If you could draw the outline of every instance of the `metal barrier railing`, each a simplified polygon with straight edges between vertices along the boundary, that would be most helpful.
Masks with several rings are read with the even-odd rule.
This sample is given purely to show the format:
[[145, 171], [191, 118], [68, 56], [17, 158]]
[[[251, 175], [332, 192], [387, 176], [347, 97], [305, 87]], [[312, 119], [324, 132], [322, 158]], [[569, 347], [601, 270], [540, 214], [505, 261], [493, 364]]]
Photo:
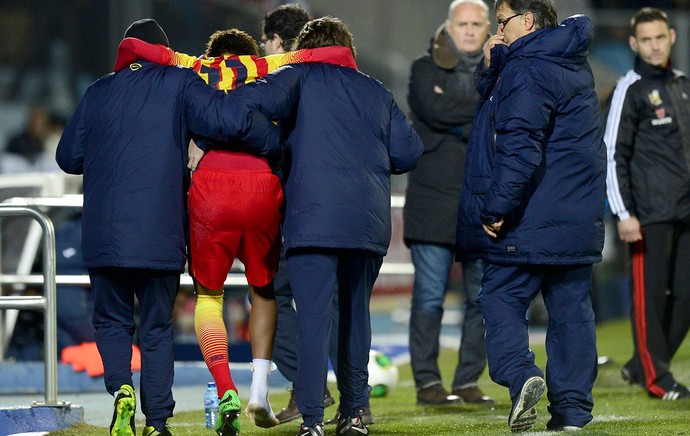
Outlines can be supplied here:
[[43, 231], [43, 286], [44, 292], [43, 296], [0, 296], [0, 310], [13, 309], [28, 309], [42, 311], [44, 315], [44, 347], [45, 403], [34, 403], [34, 406], [65, 407], [66, 403], [58, 402], [57, 397], [58, 384], [57, 379], [57, 320], [56, 297], [56, 282], [55, 278], [56, 266], [55, 234], [52, 222], [44, 213], [34, 207], [7, 205], [0, 204], [0, 217], [13, 216], [29, 216], [39, 223]]
[[[46, 387], [45, 394], [45, 405], [61, 407], [66, 405], [57, 401], [57, 319], [56, 288], [57, 284], [90, 285], [89, 275], [56, 275], [56, 257], [55, 234], [52, 222], [39, 208], [71, 207], [82, 208], [82, 195], [67, 195], [62, 197], [41, 197], [35, 198], [21, 197], [11, 198], [0, 204], [0, 218], [4, 216], [27, 216], [35, 219], [43, 230], [43, 274], [5, 274], [0, 266], [0, 284], [21, 285], [43, 285], [44, 291], [43, 296], [0, 296], [0, 362], [4, 353], [2, 346], [3, 326], [2, 309], [29, 309], [45, 312], [45, 338], [44, 342], [45, 354], [44, 358]], [[414, 268], [410, 262], [383, 262], [380, 275], [414, 275]], [[225, 281], [225, 286], [246, 286], [247, 282], [243, 272], [232, 271]], [[193, 287], [193, 281], [187, 272], [181, 275], [181, 287]], [[404, 196], [393, 196], [391, 202], [392, 208], [401, 208], [404, 204]], [[34, 241], [38, 249], [39, 238]]]

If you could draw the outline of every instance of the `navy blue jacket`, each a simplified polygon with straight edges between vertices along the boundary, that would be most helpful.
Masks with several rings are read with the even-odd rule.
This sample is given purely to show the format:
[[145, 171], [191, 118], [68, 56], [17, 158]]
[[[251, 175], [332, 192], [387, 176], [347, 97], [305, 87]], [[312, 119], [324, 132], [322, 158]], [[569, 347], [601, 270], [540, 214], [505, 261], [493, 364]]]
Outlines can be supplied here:
[[108, 266], [183, 271], [186, 258], [186, 212], [185, 203], [190, 172], [186, 169], [188, 144], [192, 134], [224, 142], [236, 139], [244, 141], [249, 148], [265, 155], [279, 149], [279, 134], [276, 127], [260, 114], [249, 110], [231, 95], [211, 88], [192, 70], [141, 62], [101, 78], [89, 87], [67, 125], [57, 148], [56, 159], [60, 167], [67, 173], [84, 175], [83, 241], [82, 245], [85, 265], [90, 268]]
[[391, 238], [391, 206], [390, 175], [407, 172], [414, 168], [423, 148], [421, 141], [400, 110], [388, 90], [378, 81], [349, 67], [318, 63], [306, 63], [284, 67], [233, 92], [260, 110], [271, 119], [280, 120], [283, 131], [286, 166], [285, 188], [286, 208], [284, 227], [284, 245], [286, 250], [298, 247], [319, 247], [361, 249], [382, 255], [386, 254]]
[[[491, 66], [486, 70], [481, 63], [475, 73], [481, 98], [478, 105], [466, 159], [464, 184], [460, 200], [457, 233], [457, 259], [480, 258], [496, 263], [520, 264], [584, 265], [600, 261], [604, 238], [603, 226], [606, 154], [602, 136], [599, 108], [591, 70], [586, 58], [592, 42], [593, 26], [589, 17], [578, 16], [567, 19], [558, 27], [538, 30], [513, 42], [510, 47], [498, 45], [491, 51]], [[483, 231], [481, 223], [494, 223], [503, 218], [505, 221], [498, 238], [492, 238]]]

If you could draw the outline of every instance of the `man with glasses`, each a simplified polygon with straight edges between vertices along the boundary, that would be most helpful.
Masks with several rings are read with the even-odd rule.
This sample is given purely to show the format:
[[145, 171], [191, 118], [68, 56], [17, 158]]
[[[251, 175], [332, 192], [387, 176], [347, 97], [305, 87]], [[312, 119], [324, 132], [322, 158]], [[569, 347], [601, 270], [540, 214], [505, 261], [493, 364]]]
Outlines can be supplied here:
[[[273, 360], [281, 374], [289, 381], [294, 384], [297, 372], [297, 317], [294, 306], [294, 298], [287, 274], [287, 264], [284, 253], [282, 252], [278, 271], [275, 276], [275, 291], [278, 310], [278, 315], [273, 354]], [[293, 43], [304, 26], [310, 19], [309, 13], [297, 4], [285, 4], [266, 14], [262, 23], [262, 41], [261, 45], [267, 56], [284, 53], [292, 49]], [[333, 333], [329, 341], [329, 352], [334, 371], [337, 376], [337, 353], [338, 341], [337, 337], [338, 307], [337, 292], [335, 294], [331, 317], [334, 324]], [[294, 389], [290, 388], [290, 399], [287, 406], [280, 410], [276, 415], [281, 424], [295, 420], [301, 417]], [[367, 425], [373, 424], [374, 420], [369, 404], [361, 410], [362, 421]], [[327, 387], [324, 394], [324, 406], [329, 407], [335, 404], [335, 400]], [[335, 417], [325, 424], [336, 424], [340, 413], [336, 411]]]
[[[275, 293], [278, 313], [277, 324], [273, 353], [273, 360], [281, 374], [294, 385], [297, 372], [297, 317], [294, 305], [294, 300], [287, 272], [287, 264], [284, 251], [280, 258], [279, 267], [274, 279]], [[297, 4], [284, 4], [266, 14], [262, 22], [261, 47], [267, 56], [285, 53], [291, 50], [295, 39], [305, 25], [311, 18], [308, 12]], [[289, 387], [290, 397], [288, 404], [275, 415], [281, 424], [295, 420], [301, 417], [297, 404], [294, 387]], [[324, 396], [324, 407], [329, 407], [335, 404], [335, 400], [327, 387]], [[333, 362], [337, 353], [337, 339], [335, 335], [330, 341], [330, 350]], [[337, 304], [333, 310], [333, 320], [337, 322]]]
[[260, 46], [264, 50], [266, 55], [270, 55], [284, 53], [292, 49], [292, 44], [304, 25], [311, 19], [307, 11], [296, 4], [287, 4], [279, 7], [266, 14], [262, 23], [262, 33]]
[[[574, 16], [557, 25], [557, 12], [553, 0], [497, 0], [494, 7], [499, 31], [484, 46], [485, 60], [476, 73], [480, 98], [466, 159], [464, 184], [460, 202], [457, 237], [459, 259], [483, 258], [484, 264], [482, 284], [477, 301], [485, 320], [486, 342], [490, 375], [496, 383], [508, 387], [512, 402], [508, 423], [511, 430], [517, 432], [530, 430], [537, 422], [536, 405], [548, 385], [549, 412], [548, 431], [578, 430], [592, 420], [592, 389], [597, 373], [597, 356], [591, 294], [592, 264], [601, 260], [604, 237], [603, 223], [606, 157], [594, 80], [587, 59], [593, 36], [593, 24], [587, 16]], [[540, 290], [549, 314], [546, 340], [547, 376], [534, 364], [535, 356], [530, 349], [526, 311]]]

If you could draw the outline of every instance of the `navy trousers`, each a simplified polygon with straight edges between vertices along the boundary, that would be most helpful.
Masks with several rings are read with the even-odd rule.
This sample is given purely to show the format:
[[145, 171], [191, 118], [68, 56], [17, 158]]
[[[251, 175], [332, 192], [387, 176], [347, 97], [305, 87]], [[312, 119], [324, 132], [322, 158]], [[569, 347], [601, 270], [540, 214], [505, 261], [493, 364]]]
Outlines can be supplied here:
[[477, 300], [485, 321], [485, 338], [490, 376], [497, 383], [509, 388], [511, 399], [514, 403], [524, 383], [530, 377], [544, 375], [534, 362], [534, 354], [529, 347], [528, 323], [526, 315], [530, 303], [541, 290], [549, 317], [546, 338], [547, 363], [546, 368], [546, 381], [548, 390], [549, 410], [552, 417], [547, 426], [556, 427], [567, 425], [582, 427], [593, 419], [591, 413], [593, 407], [592, 388], [597, 375], [597, 357], [594, 318], [591, 300], [591, 280], [592, 266], [500, 265], [485, 262], [481, 288]]
[[[275, 294], [277, 305], [277, 322], [272, 359], [280, 372], [287, 380], [294, 384], [297, 372], [297, 315], [293, 305], [294, 299], [292, 289], [289, 282], [286, 258], [281, 254], [279, 268], [274, 277]], [[337, 333], [338, 311], [337, 290], [334, 294], [333, 308], [331, 312], [332, 318], [332, 331], [329, 344], [329, 355], [334, 372], [337, 378]]]
[[368, 376], [367, 367], [371, 342], [371, 332], [369, 304], [372, 290], [383, 260], [382, 256], [360, 250], [316, 248], [292, 249], [287, 252], [288, 272], [296, 304], [298, 324], [297, 355], [297, 375], [295, 381], [295, 390], [298, 408], [302, 414], [304, 425], [309, 426], [323, 422], [324, 407], [323, 399], [326, 383], [331, 316], [336, 280], [338, 288], [339, 310], [338, 339], [338, 387], [340, 394], [339, 411], [343, 416], [357, 417], [357, 410], [368, 405]]
[[138, 300], [140, 320], [138, 336], [142, 362], [140, 386], [141, 409], [146, 417], [146, 425], [157, 429], [162, 428], [168, 418], [172, 416], [175, 403], [172, 394], [174, 370], [173, 326], [172, 315], [176, 295], [179, 289], [180, 276], [178, 272], [114, 267], [89, 269], [94, 303], [93, 321], [96, 343], [104, 365], [104, 379], [107, 391], [112, 395], [124, 384], [132, 385], [131, 360], [135, 329], [135, 295]]

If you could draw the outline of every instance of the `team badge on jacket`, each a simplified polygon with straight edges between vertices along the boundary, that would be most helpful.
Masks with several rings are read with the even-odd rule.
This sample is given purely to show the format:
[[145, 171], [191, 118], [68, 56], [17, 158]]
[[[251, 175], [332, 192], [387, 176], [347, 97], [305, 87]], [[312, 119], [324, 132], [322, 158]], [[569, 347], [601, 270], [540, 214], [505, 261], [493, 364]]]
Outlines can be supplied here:
[[653, 104], [651, 105], [657, 106], [661, 105], [663, 102], [657, 89], [655, 89], [648, 95], [649, 101]]
[[662, 105], [663, 103], [659, 91], [655, 88], [648, 96], [650, 103], [655, 106], [655, 111], [656, 119], [652, 119], [650, 123], [654, 126], [657, 126], [669, 124], [673, 122], [673, 118], [667, 115], [665, 109]]

